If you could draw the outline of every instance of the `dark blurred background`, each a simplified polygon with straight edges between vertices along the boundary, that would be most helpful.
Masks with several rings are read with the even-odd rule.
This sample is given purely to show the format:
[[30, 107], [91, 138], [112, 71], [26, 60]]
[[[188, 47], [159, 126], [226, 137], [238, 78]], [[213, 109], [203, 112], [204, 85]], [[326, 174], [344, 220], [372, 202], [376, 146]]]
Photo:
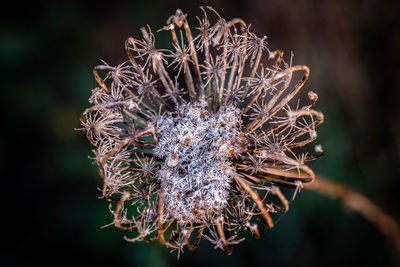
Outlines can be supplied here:
[[[196, 22], [195, 16], [201, 16], [200, 5], [212, 5], [227, 20], [239, 17], [252, 25], [252, 30], [260, 35], [267, 35], [272, 48], [280, 48], [288, 55], [294, 50], [294, 64], [304, 64], [310, 66], [311, 74], [305, 89], [317, 91], [320, 97], [316, 109], [325, 112], [325, 123], [319, 127], [319, 141], [327, 152], [325, 157], [313, 163], [312, 167], [317, 173], [354, 188], [378, 204], [400, 222], [400, 156], [399, 66], [400, 62], [399, 5], [378, 0], [366, 1], [305, 1], [252, 0], [244, 1], [163, 1], [147, 0], [122, 2], [112, 1], [102, 4], [95, 1], [80, 2], [74, 1], [31, 2], [25, 5], [16, 1], [8, 7], [3, 7], [0, 29], [0, 49], [1, 87], [4, 101], [1, 105], [3, 119], [0, 143], [1, 151], [2, 215], [0, 265], [7, 266], [17, 264], [93, 264], [101, 265], [122, 264], [134, 266], [216, 265], [243, 266], [395, 266], [398, 253], [393, 246], [373, 225], [358, 214], [348, 210], [338, 201], [308, 190], [303, 190], [291, 205], [291, 210], [280, 218], [274, 229], [264, 232], [260, 240], [249, 239], [234, 248], [233, 256], [226, 256], [222, 250], [216, 250], [204, 239], [196, 252], [185, 251], [180, 260], [157, 242], [153, 244], [129, 243], [123, 240], [124, 232], [111, 228], [99, 229], [112, 220], [106, 201], [99, 198], [102, 182], [88, 156], [92, 150], [83, 132], [73, 130], [79, 126], [79, 115], [89, 106], [88, 99], [95, 84], [91, 69], [103, 59], [112, 66], [126, 60], [123, 42], [129, 36], [140, 37], [140, 27], [149, 24], [154, 31], [164, 26], [167, 18], [179, 7], [186, 12], [193, 28]], [[160, 44], [165, 44], [169, 41], [155, 38]]]

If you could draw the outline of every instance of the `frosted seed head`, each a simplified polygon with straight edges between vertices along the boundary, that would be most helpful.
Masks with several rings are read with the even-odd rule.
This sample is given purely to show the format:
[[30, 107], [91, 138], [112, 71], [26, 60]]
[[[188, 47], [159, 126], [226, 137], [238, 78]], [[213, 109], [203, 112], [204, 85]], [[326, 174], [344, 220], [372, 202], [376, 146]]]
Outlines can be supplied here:
[[161, 136], [160, 141], [154, 150], [157, 157], [166, 159], [160, 173], [168, 170], [171, 174], [167, 179], [164, 200], [167, 211], [181, 223], [188, 222], [198, 222], [212, 214], [220, 212], [226, 205], [229, 194], [230, 183], [235, 172], [227, 158], [240, 153], [243, 141], [240, 129], [241, 121], [238, 117], [240, 110], [232, 106], [223, 107], [216, 113], [210, 115], [206, 100], [193, 103], [180, 105], [174, 113], [169, 112], [160, 118], [156, 123], [158, 130], [157, 134]]
[[290, 125], [294, 125], [296, 124], [296, 120], [297, 118], [296, 113], [290, 110], [287, 111], [288, 122]]
[[315, 146], [315, 151], [318, 153], [323, 153], [324, 151], [321, 145], [319, 144]]
[[179, 160], [179, 154], [172, 154], [168, 155], [168, 156], [166, 160], [166, 165], [170, 167], [173, 167], [177, 165]]
[[316, 138], [317, 136], [317, 132], [314, 130], [310, 130], [309, 133], [310, 138]]
[[[96, 147], [94, 160], [104, 181], [103, 197], [113, 202], [111, 210], [115, 227], [125, 230], [135, 228], [139, 235], [127, 241], [141, 241], [150, 242], [158, 238], [163, 245], [178, 250], [178, 256], [186, 244], [191, 250], [204, 237], [229, 254], [231, 245], [239, 243], [244, 239], [236, 239], [240, 229], [249, 229], [255, 238], [260, 237], [257, 221], [274, 226], [268, 213], [280, 211], [274, 201], [279, 200], [287, 206], [287, 201], [278, 188], [269, 187], [274, 184], [280, 188], [288, 184], [296, 186], [295, 196], [304, 183], [312, 181], [316, 174], [303, 163], [321, 157], [325, 152], [320, 145], [315, 147], [317, 154], [307, 157], [307, 153], [300, 154], [298, 149], [313, 141], [316, 136], [315, 128], [325, 119], [322, 113], [311, 109], [318, 97], [314, 92], [308, 92], [308, 104], [300, 106], [300, 99], [297, 95], [309, 75], [309, 68], [303, 65], [293, 65], [292, 54], [289, 63], [285, 61], [282, 50], [271, 51], [266, 36], [259, 36], [250, 31], [250, 25], [239, 19], [225, 20], [211, 7], [201, 8], [204, 13], [197, 28], [191, 28], [183, 11], [178, 9], [167, 21], [167, 25], [160, 30], [171, 31], [173, 49], [164, 49], [159, 46], [149, 26], [141, 28], [142, 35], [140, 39], [129, 38], [124, 44], [129, 60], [114, 67], [104, 62], [93, 70], [99, 87], [95, 88], [89, 101], [94, 104], [82, 114], [81, 123], [89, 141]], [[191, 241], [197, 231], [196, 244], [190, 246]], [[291, 105], [295, 100], [298, 104], [291, 110]], [[302, 79], [298, 80], [301, 71], [305, 73]], [[270, 195], [275, 195], [279, 198], [270, 199]]]
[[318, 97], [318, 96], [315, 92], [311, 91], [309, 91], [308, 94], [309, 99], [314, 102], [317, 101]]

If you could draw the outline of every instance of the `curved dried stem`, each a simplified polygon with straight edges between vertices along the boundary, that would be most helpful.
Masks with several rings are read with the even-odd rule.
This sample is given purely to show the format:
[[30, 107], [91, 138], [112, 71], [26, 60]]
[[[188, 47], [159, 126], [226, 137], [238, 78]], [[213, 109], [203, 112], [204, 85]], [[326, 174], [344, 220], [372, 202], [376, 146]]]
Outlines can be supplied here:
[[137, 104], [132, 101], [128, 100], [124, 100], [126, 101], [121, 101], [109, 102], [101, 104], [95, 105], [87, 109], [82, 113], [81, 117], [82, 117], [91, 112], [98, 110], [105, 109], [109, 109], [115, 107], [121, 106], [126, 107], [132, 109], [137, 107]]
[[[187, 59], [184, 59], [183, 66], [183, 70], [186, 83], [188, 87], [189, 95], [191, 99], [195, 101], [198, 99], [195, 88], [193, 80], [190, 69], [189, 64]], [[170, 27], [170, 29], [175, 45], [177, 50], [180, 49], [183, 51], [184, 49], [183, 43], [180, 46], [174, 27]], [[181, 34], [181, 41], [183, 42], [183, 38]], [[197, 55], [195, 58], [197, 62]]]
[[335, 199], [339, 199], [342, 203], [351, 209], [359, 213], [372, 223], [395, 245], [396, 249], [400, 252], [400, 227], [398, 222], [384, 211], [377, 205], [363, 195], [344, 185], [334, 181], [325, 178], [319, 175], [313, 184], [312, 182], [304, 187]]
[[128, 137], [117, 146], [110, 151], [102, 160], [99, 164], [99, 173], [102, 178], [105, 179], [104, 172], [104, 166], [108, 160], [112, 157], [125, 146], [129, 144], [133, 141], [140, 137], [149, 133], [151, 133], [155, 139], [155, 129], [153, 125], [152, 125], [140, 130], [139, 130], [130, 136]]
[[[225, 26], [213, 39], [214, 46], [219, 44], [221, 39], [226, 33], [230, 28], [236, 24], [240, 24], [242, 25], [243, 35], [243, 43], [246, 44], [247, 42], [248, 34], [247, 25], [243, 20], [239, 18], [235, 18], [228, 22]], [[240, 82], [241, 81], [244, 69], [244, 65], [247, 58], [247, 48], [245, 45], [239, 61], [239, 68], [240, 70], [236, 77], [236, 88], [232, 91], [236, 92], [239, 90]]]
[[167, 247], [173, 247], [172, 243], [167, 242], [163, 233], [167, 230], [174, 220], [173, 218], [170, 222], [169, 222], [165, 228], [164, 227], [163, 219], [164, 213], [164, 203], [165, 177], [162, 182], [159, 195], [158, 206], [158, 234], [159, 240], [161, 244]]
[[[291, 100], [299, 91], [303, 86], [307, 80], [310, 72], [308, 67], [304, 65], [299, 65], [287, 69], [277, 74], [272, 80], [277, 80], [285, 76], [290, 76], [293, 72], [298, 71], [304, 71], [305, 73], [301, 81], [297, 83], [292, 92], [287, 95], [280, 101], [278, 105], [273, 108], [272, 107], [280, 95], [281, 94], [276, 94], [273, 99], [271, 99], [267, 106], [267, 110], [269, 111], [269, 115], [260, 121], [255, 120], [250, 123], [246, 126], [248, 130], [246, 135], [250, 134], [263, 125], [267, 121], [269, 120]], [[281, 92], [285, 91], [283, 89]]]
[[196, 249], [200, 242], [203, 236], [203, 233], [204, 227], [200, 227], [199, 231], [198, 229], [196, 240], [194, 244], [192, 245], [189, 240], [190, 234], [188, 234], [192, 232], [188, 231], [188, 232], [185, 236], [185, 243], [188, 248], [190, 251], [194, 251]]
[[274, 226], [272, 219], [269, 214], [258, 193], [251, 188], [242, 178], [235, 174], [234, 178], [237, 183], [247, 192], [256, 204], [258, 208], [259, 208], [268, 227], [271, 228]]
[[191, 32], [189, 25], [186, 19], [186, 16], [182, 14], [182, 18], [187, 40], [190, 46], [191, 55], [193, 62], [195, 74], [197, 78], [197, 81], [199, 85], [198, 87], [200, 96], [201, 98], [203, 95], [203, 89], [202, 91], [203, 83], [201, 77], [200, 70], [200, 66], [198, 60], [196, 49]]
[[227, 254], [227, 255], [231, 255], [232, 251], [231, 246], [229, 246], [225, 237], [225, 235], [223, 227], [223, 217], [221, 216], [215, 220], [215, 223], [217, 227], [217, 231], [221, 241], [222, 245], [224, 249]]
[[272, 186], [270, 192], [278, 197], [282, 203], [284, 208], [283, 211], [286, 212], [288, 211], [289, 207], [289, 203], [288, 201], [277, 186]]
[[[283, 59], [283, 57], [284, 53], [282, 51], [278, 50], [273, 53], [273, 56], [278, 55], [278, 57], [272, 71], [271, 76], [272, 77], [274, 77], [279, 68], [280, 65]], [[247, 114], [251, 107], [254, 103], [259, 97], [261, 93], [261, 91], [258, 92], [254, 94], [254, 95], [244, 109], [243, 114]], [[261, 48], [259, 51], [259, 55], [257, 57], [256, 62], [249, 78], [250, 79], [254, 78], [254, 76], [258, 67], [262, 52]], [[243, 101], [248, 92], [250, 85], [246, 84], [244, 93], [243, 93], [242, 97], [242, 101]], [[273, 81], [272, 79], [270, 83], [274, 82]], [[257, 67], [257, 68], [254, 67], [258, 66]]]
[[131, 50], [130, 45], [134, 45], [135, 42], [133, 38], [128, 38], [125, 42], [125, 50], [129, 59], [131, 63], [134, 67], [137, 72], [142, 76], [144, 76], [144, 74], [142, 68], [136, 61], [130, 50]]
[[116, 209], [114, 213], [114, 222], [116, 227], [123, 230], [128, 230], [136, 227], [137, 226], [133, 224], [129, 226], [127, 226], [123, 225], [124, 221], [120, 219], [120, 215], [121, 211], [123, 208], [125, 201], [129, 200], [131, 197], [129, 193], [127, 192], [125, 192], [120, 199], [116, 207]]
[[[262, 155], [258, 155], [258, 157], [267, 159], [271, 159], [285, 164], [292, 167], [284, 169], [270, 168], [266, 166], [262, 168], [260, 172], [265, 173], [271, 174], [275, 176], [280, 176], [296, 180], [302, 180], [302, 182], [311, 182], [315, 180], [315, 175], [313, 171], [306, 165], [300, 162], [285, 155], [278, 155], [265, 153]], [[294, 169], [297, 169], [297, 173], [290, 171]], [[303, 171], [308, 176], [302, 175], [304, 174], [299, 171]]]
[[104, 80], [99, 76], [98, 71], [101, 70], [107, 70], [109, 71], [114, 70], [116, 69], [110, 66], [102, 65], [98, 65], [100, 66], [96, 66], [93, 70], [93, 73], [96, 80], [98, 84], [108, 92], [111, 92], [111, 89], [106, 85], [104, 81], [107, 77]]
[[[214, 37], [213, 41], [214, 45], [219, 45], [220, 42], [222, 38], [227, 32], [230, 28], [236, 24], [240, 24], [244, 27], [242, 28], [247, 28], [247, 26], [245, 22], [241, 19], [239, 18], [235, 18], [228, 22], [224, 28]], [[247, 37], [247, 32], [245, 32], [245, 33]]]

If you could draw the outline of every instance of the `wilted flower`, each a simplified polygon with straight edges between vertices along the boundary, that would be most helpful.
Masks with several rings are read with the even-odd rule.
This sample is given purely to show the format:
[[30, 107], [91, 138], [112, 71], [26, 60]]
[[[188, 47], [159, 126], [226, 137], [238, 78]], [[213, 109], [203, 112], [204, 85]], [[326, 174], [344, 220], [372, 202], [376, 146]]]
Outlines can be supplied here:
[[[100, 87], [93, 90], [90, 102], [94, 104], [83, 113], [81, 122], [89, 140], [95, 147], [95, 162], [104, 181], [102, 193], [104, 198], [112, 203], [110, 209], [113, 215], [113, 224], [120, 229], [132, 229], [134, 236], [126, 240], [151, 242], [157, 239], [164, 245], [180, 253], [186, 245], [190, 250], [195, 249], [203, 237], [230, 254], [232, 245], [241, 242], [240, 230], [249, 230], [256, 238], [260, 237], [259, 222], [270, 228], [274, 226], [271, 214], [288, 210], [289, 204], [281, 188], [295, 187], [294, 196], [304, 183], [313, 182], [314, 172], [304, 163], [323, 155], [323, 148], [318, 145], [313, 156], [302, 148], [317, 138], [316, 126], [323, 122], [323, 114], [310, 108], [318, 100], [315, 93], [309, 91], [307, 103], [302, 103], [297, 94], [308, 78], [309, 68], [303, 65], [292, 65], [292, 57], [286, 62], [281, 51], [271, 51], [265, 36], [259, 37], [250, 31], [249, 26], [239, 18], [227, 21], [211, 8], [202, 8], [205, 17], [198, 19], [197, 36], [193, 36], [184, 13], [179, 9], [167, 21], [167, 25], [162, 30], [171, 32], [173, 51], [156, 47], [155, 37], [150, 28], [141, 28], [143, 39], [130, 38], [124, 43], [129, 60], [115, 67], [106, 64], [95, 67], [94, 74]], [[216, 18], [216, 23], [212, 24], [209, 14]]]

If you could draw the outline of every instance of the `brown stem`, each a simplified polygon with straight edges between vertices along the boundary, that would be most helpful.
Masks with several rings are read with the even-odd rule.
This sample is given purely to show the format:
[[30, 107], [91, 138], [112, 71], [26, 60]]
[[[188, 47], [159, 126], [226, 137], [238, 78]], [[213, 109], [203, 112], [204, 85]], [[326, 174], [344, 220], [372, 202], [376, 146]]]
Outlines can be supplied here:
[[227, 55], [227, 50], [226, 37], [224, 42], [225, 42], [224, 48], [222, 56], [223, 67], [223, 71], [222, 76], [220, 82], [218, 98], [217, 109], [217, 111], [221, 104], [224, 87], [225, 80], [226, 76]]
[[282, 203], [284, 207], [283, 210], [285, 212], [287, 212], [289, 208], [289, 204], [288, 201], [280, 190], [279, 187], [275, 186], [272, 186], [272, 188], [270, 192], [278, 197]]
[[[254, 77], [259, 65], [261, 58], [262, 54], [262, 50], [263, 49], [259, 48], [255, 64], [254, 64], [249, 78], [252, 79]], [[248, 82], [245, 86], [244, 92], [241, 98], [241, 100], [242, 102], [245, 98], [247, 94], [250, 87], [250, 86]], [[247, 108], [249, 108], [248, 106]]]
[[246, 226], [250, 231], [255, 239], [260, 239], [261, 236], [258, 229], [258, 225], [257, 224], [253, 224], [247, 223]]
[[250, 196], [256, 204], [260, 210], [266, 222], [268, 227], [271, 228], [275, 225], [274, 224], [266, 208], [261, 199], [259, 194], [255, 191], [242, 179], [238, 176], [234, 176], [234, 177], [236, 181]]
[[114, 214], [114, 218], [115, 226], [120, 229], [124, 230], [128, 230], [136, 227], [136, 225], [132, 225], [128, 226], [123, 225], [124, 222], [120, 219], [120, 214], [123, 208], [124, 204], [124, 202], [130, 199], [131, 197], [129, 193], [127, 192], [125, 192], [122, 196], [117, 205]]
[[[271, 78], [272, 76], [273, 78], [278, 70], [283, 58], [283, 52], [279, 50], [278, 50], [274, 52], [274, 56], [278, 54], [278, 58], [273, 68], [273, 72], [271, 74]], [[243, 114], [247, 114], [254, 103], [259, 97], [261, 93], [261, 91], [258, 92], [254, 94], [254, 95], [247, 105], [243, 112]], [[246, 84], [246, 87], [245, 92], [242, 97], [242, 102], [246, 96], [247, 92], [248, 92], [249, 84]], [[257, 69], [252, 69], [254, 70], [254, 74], [252, 70], [252, 72], [250, 78], [251, 79], [253, 78]], [[257, 57], [257, 66], [259, 63], [259, 57]]]
[[[185, 60], [183, 63], [183, 68], [185, 80], [188, 87], [189, 95], [192, 100], [197, 100], [197, 96], [194, 85], [193, 80], [189, 66], [188, 61], [189, 60]], [[181, 49], [182, 49], [182, 52], [185, 49], [183, 44], [181, 45], [183, 46], [180, 45], [177, 37], [176, 32], [174, 27], [170, 27], [171, 34], [176, 47], [176, 50]], [[183, 42], [183, 38], [181, 33], [181, 38], [182, 42]], [[196, 59], [197, 61], [197, 56]]]
[[[228, 22], [224, 28], [213, 38], [213, 41], [214, 45], [218, 45], [220, 43], [221, 39], [230, 28], [236, 24], [240, 24], [242, 25], [243, 33], [243, 43], [247, 43], [248, 32], [246, 23], [241, 19], [239, 18], [235, 18]], [[240, 71], [236, 77], [236, 87], [234, 90], [235, 92], [239, 90], [239, 87], [240, 83], [243, 73], [244, 69], [244, 65], [247, 57], [247, 47], [245, 46], [243, 51], [242, 52], [239, 63], [240, 69]]]
[[223, 217], [221, 217], [216, 219], [215, 223], [217, 227], [217, 231], [221, 241], [224, 249], [228, 256], [232, 254], [232, 250], [230, 246], [228, 245], [226, 240], [224, 231], [223, 226]]
[[165, 181], [166, 177], [164, 177], [164, 178], [161, 185], [159, 198], [158, 205], [158, 210], [159, 214], [158, 221], [158, 232], [159, 240], [161, 244], [167, 247], [174, 247], [165, 239], [164, 232], [167, 230], [174, 220], [172, 220], [168, 223], [166, 227], [165, 228], [163, 223], [164, 205], [164, 196], [163, 196], [165, 188]]
[[395, 219], [386, 213], [377, 205], [361, 194], [346, 186], [320, 176], [318, 176], [316, 180], [312, 183], [305, 185], [305, 188], [313, 190], [335, 199], [339, 199], [344, 204], [348, 207], [364, 216], [368, 220], [372, 223], [395, 245], [396, 249], [400, 252], [400, 227], [398, 223]]
[[200, 242], [203, 235], [203, 227], [201, 227], [198, 231], [195, 243], [192, 245], [189, 240], [190, 235], [189, 234], [185, 235], [185, 242], [187, 246], [190, 251], [194, 251], [196, 249]]
[[95, 79], [101, 87], [105, 89], [107, 92], [111, 92], [111, 90], [105, 83], [103, 79], [99, 76], [98, 71], [98, 70], [102, 70], [106, 69], [103, 67], [110, 67], [108, 66], [96, 66], [93, 70], [93, 72]]
[[234, 61], [231, 68], [231, 72], [226, 91], [226, 97], [224, 103], [225, 106], [228, 102], [228, 95], [230, 94], [232, 87], [234, 78], [236, 73], [236, 69], [238, 65], [237, 60], [238, 62], [238, 58], [236, 55], [234, 58]]
[[200, 67], [197, 56], [196, 49], [194, 44], [193, 39], [189, 25], [186, 19], [186, 16], [182, 15], [183, 19], [184, 24], [183, 24], [185, 31], [187, 40], [189, 44], [194, 67], [194, 71], [196, 76], [197, 77], [199, 86], [198, 86], [200, 97], [204, 96], [203, 95], [202, 85], [202, 81], [200, 71]]
[[110, 151], [107, 155], [105, 155], [99, 165], [99, 175], [105, 179], [104, 170], [104, 166], [111, 157], [115, 156], [115, 154], [119, 152], [123, 147], [129, 144], [136, 139], [146, 134], [151, 133], [155, 138], [155, 130], [153, 125], [152, 125], [140, 130], [139, 130], [124, 140], [117, 146]]
[[[304, 65], [299, 65], [287, 69], [281, 72], [271, 80], [277, 80], [285, 76], [292, 75], [293, 72], [298, 71], [304, 71], [305, 73], [303, 77], [296, 85], [292, 91], [288, 95], [283, 98], [279, 104], [273, 108], [272, 107], [273, 104], [268, 103], [267, 109], [270, 115], [263, 119], [259, 122], [255, 121], [246, 126], [248, 129], [247, 135], [251, 133], [261, 126], [267, 121], [269, 120], [280, 110], [296, 95], [303, 86], [307, 80], [310, 72], [308, 67]], [[279, 95], [275, 95], [274, 99]], [[270, 103], [273, 100], [271, 99]], [[280, 91], [283, 92], [283, 90]]]

